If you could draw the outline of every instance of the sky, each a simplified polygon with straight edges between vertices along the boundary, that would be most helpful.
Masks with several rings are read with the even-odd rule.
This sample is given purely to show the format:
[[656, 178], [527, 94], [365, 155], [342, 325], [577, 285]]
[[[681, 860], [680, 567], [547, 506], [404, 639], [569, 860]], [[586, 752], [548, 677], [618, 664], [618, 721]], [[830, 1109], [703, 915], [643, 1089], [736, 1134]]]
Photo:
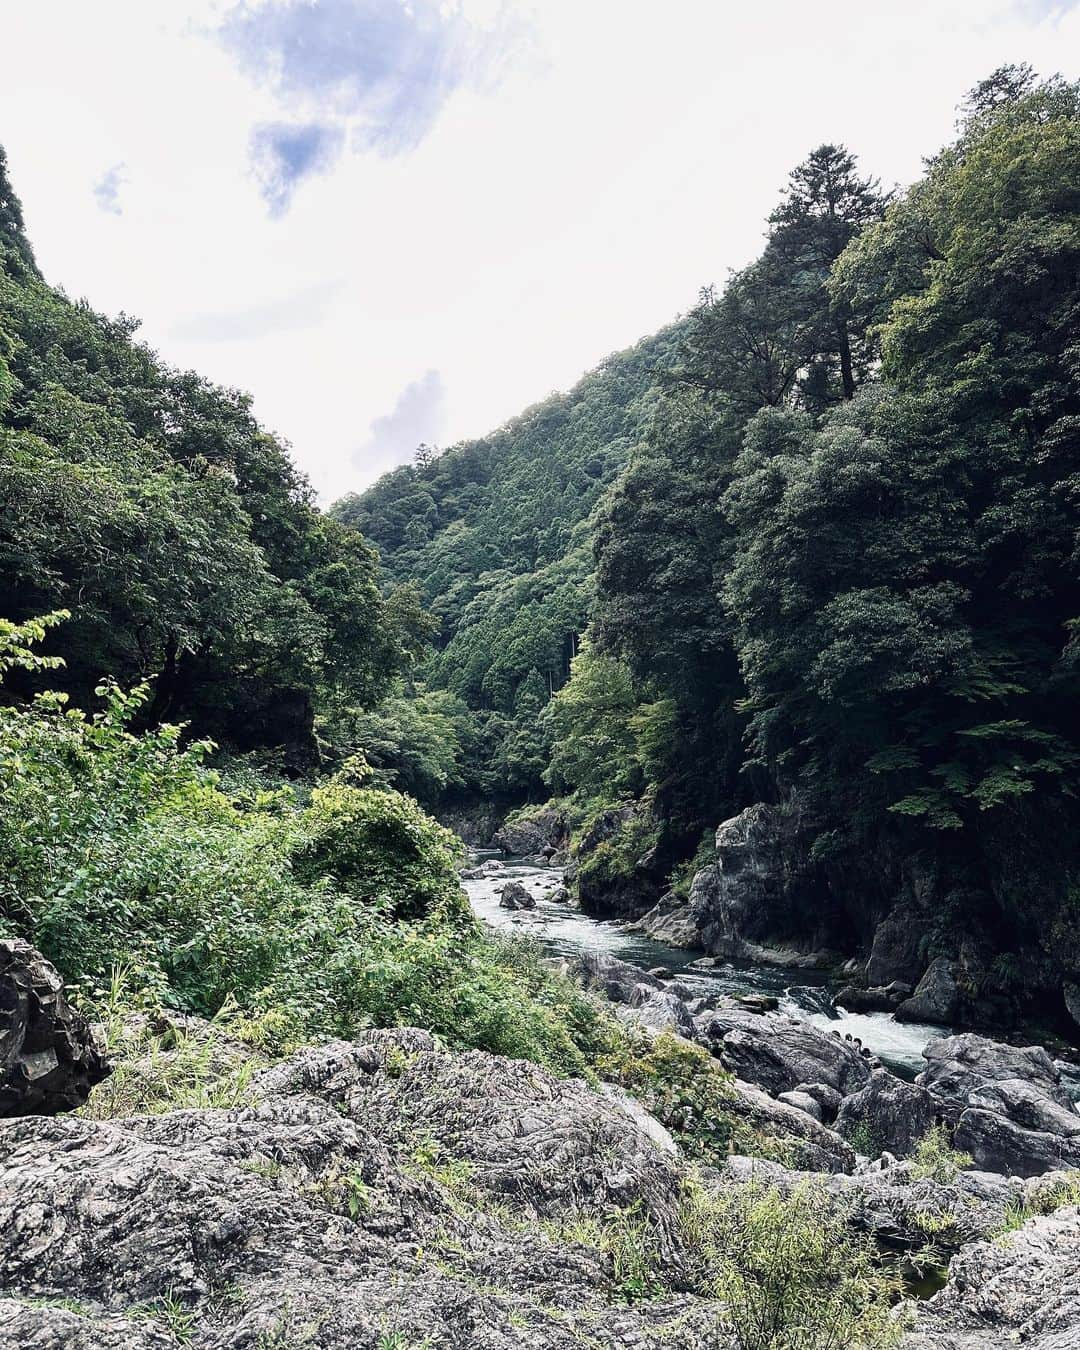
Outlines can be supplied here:
[[844, 142], [885, 185], [911, 183], [925, 157], [948, 139], [962, 93], [1002, 63], [1028, 61], [1044, 74], [1080, 75], [1080, 0], [513, 0], [0, 0], [4, 50], [0, 134], [37, 258], [47, 278], [101, 311], [140, 317], [142, 337], [168, 362], [251, 392], [259, 420], [286, 440], [324, 501], [364, 487], [426, 443], [442, 447], [485, 432], [688, 309], [701, 288], [753, 259], [789, 170], [819, 143]]

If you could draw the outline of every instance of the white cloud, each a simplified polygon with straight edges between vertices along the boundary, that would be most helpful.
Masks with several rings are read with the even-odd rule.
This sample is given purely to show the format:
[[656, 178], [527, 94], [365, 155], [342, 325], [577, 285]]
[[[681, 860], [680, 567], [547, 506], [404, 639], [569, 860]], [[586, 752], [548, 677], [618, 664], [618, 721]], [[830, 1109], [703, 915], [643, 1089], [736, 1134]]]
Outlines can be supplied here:
[[362, 481], [369, 482], [382, 473], [400, 464], [412, 461], [416, 450], [421, 443], [433, 446], [439, 440], [444, 420], [445, 392], [439, 371], [429, 370], [420, 378], [411, 382], [402, 390], [390, 412], [374, 419], [367, 439], [352, 457]]
[[[139, 0], [36, 0], [5, 11], [0, 133], [39, 262], [49, 278], [105, 311], [142, 314], [145, 336], [168, 360], [253, 392], [257, 414], [292, 443], [297, 458], [326, 497], [360, 486], [407, 446], [368, 432], [424, 370], [439, 372], [437, 437], [442, 444], [483, 432], [691, 305], [698, 288], [751, 258], [789, 169], [822, 140], [843, 141], [886, 183], [911, 181], [925, 156], [951, 135], [955, 105], [965, 90], [1006, 60], [1077, 76], [1080, 10], [1051, 0], [884, 0], [857, 8], [845, 0], [762, 0], [751, 6], [708, 0], [476, 0], [412, 7], [429, 29], [399, 28], [396, 0], [303, 0], [307, 10], [335, 17], [312, 60], [293, 60], [288, 40], [264, 43], [258, 60], [219, 38], [231, 20], [263, 12], [265, 2], [238, 11], [233, 0], [182, 0], [164, 7]], [[78, 184], [102, 183], [102, 165], [125, 165], [121, 215], [106, 211]], [[375, 60], [345, 21], [396, 37]], [[297, 8], [292, 0], [271, 0], [278, 18]]]
[[120, 199], [120, 193], [125, 180], [125, 166], [122, 162], [111, 166], [93, 186], [93, 196], [102, 210], [115, 215], [123, 214]]

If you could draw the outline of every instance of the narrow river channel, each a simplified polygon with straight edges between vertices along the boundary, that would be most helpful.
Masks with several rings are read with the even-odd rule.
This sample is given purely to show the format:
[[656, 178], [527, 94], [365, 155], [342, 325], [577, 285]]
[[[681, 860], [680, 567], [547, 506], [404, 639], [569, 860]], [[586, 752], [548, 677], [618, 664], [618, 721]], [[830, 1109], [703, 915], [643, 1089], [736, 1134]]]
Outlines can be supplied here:
[[[896, 1022], [888, 1013], [850, 1013], [832, 1007], [825, 978], [812, 971], [760, 965], [726, 964], [705, 971], [688, 968], [703, 953], [671, 947], [625, 929], [617, 923], [594, 919], [566, 904], [551, 899], [562, 884], [562, 870], [506, 858], [504, 867], [493, 875], [463, 882], [475, 914], [496, 930], [531, 936], [551, 955], [569, 957], [600, 950], [644, 969], [663, 966], [677, 973], [680, 981], [700, 994], [766, 994], [776, 996], [781, 1010], [825, 1028], [856, 1036], [895, 1073], [909, 1079], [925, 1067], [922, 1052], [929, 1040], [951, 1033], [949, 1028]], [[512, 911], [499, 907], [500, 890], [511, 880], [521, 882], [536, 899], [536, 909]], [[481, 851], [477, 860], [502, 855]]]

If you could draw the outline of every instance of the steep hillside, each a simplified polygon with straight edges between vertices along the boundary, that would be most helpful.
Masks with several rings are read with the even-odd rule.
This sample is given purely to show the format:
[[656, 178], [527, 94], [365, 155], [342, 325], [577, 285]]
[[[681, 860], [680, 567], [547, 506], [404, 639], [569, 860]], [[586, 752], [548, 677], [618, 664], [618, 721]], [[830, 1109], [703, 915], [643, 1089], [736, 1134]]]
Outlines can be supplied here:
[[307, 483], [282, 445], [255, 422], [248, 396], [166, 366], [134, 337], [138, 325], [126, 318], [108, 319], [47, 284], [37, 268], [0, 152], [0, 500], [0, 577], [3, 583], [2, 617], [18, 621], [63, 607], [72, 614], [63, 635], [64, 686], [80, 706], [88, 705], [101, 678], [154, 682], [147, 720], [190, 720], [196, 729], [235, 749], [275, 752], [294, 771], [315, 766], [314, 710], [334, 696], [369, 707], [416, 652], [425, 628], [408, 596], [384, 597], [375, 554], [359, 535], [318, 511]]
[[456, 727], [457, 757], [442, 784], [413, 776], [404, 756], [420, 730], [414, 725], [388, 737], [385, 717], [377, 730], [370, 720], [356, 733], [369, 757], [430, 798], [442, 785], [520, 797], [541, 792], [548, 745], [537, 718], [553, 691], [565, 684], [578, 639], [586, 626], [594, 590], [590, 514], [624, 465], [656, 405], [656, 375], [672, 365], [685, 325], [675, 324], [608, 359], [565, 394], [555, 394], [489, 436], [461, 444], [435, 457], [423, 447], [416, 463], [398, 468], [364, 493], [343, 498], [331, 511], [378, 546], [384, 570], [395, 581], [418, 583], [423, 600], [440, 623], [435, 652], [421, 669], [429, 691], [445, 691], [452, 699], [412, 701], [412, 708], [441, 714]]

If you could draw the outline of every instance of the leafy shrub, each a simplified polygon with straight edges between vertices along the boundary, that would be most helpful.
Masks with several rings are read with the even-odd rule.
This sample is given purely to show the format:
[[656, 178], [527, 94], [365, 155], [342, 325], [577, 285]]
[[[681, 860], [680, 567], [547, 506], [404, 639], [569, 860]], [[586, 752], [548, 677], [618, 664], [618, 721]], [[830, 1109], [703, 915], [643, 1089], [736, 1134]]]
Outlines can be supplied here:
[[[579, 1073], [617, 1040], [615, 1019], [579, 989], [548, 971], [536, 951], [490, 937], [468, 915], [455, 873], [456, 841], [409, 799], [391, 790], [351, 786], [338, 778], [315, 790], [303, 810], [289, 788], [261, 792], [249, 773], [239, 775], [235, 796], [224, 791], [221, 777], [205, 768], [206, 743], [183, 744], [180, 729], [166, 726], [136, 734], [130, 727], [148, 697], [144, 687], [126, 693], [109, 683], [100, 687], [103, 709], [92, 716], [68, 708], [61, 694], [42, 695], [30, 707], [0, 709], [0, 922], [38, 945], [68, 980], [94, 996], [123, 968], [131, 998], [204, 1016], [254, 1019], [263, 1047], [273, 1053], [310, 1037], [353, 1034], [364, 1027], [413, 1023], [430, 1028], [456, 1047], [474, 1046]], [[10, 666], [36, 662], [32, 648], [43, 632], [41, 623], [0, 629], [0, 661]]]
[[851, 1228], [820, 1186], [807, 1185], [784, 1197], [774, 1188], [742, 1186], [717, 1194], [692, 1181], [685, 1189], [681, 1211], [682, 1235], [691, 1264], [690, 1279], [699, 1292], [717, 1297], [724, 1305], [723, 1328], [738, 1350], [842, 1350], [846, 1347], [881, 1350], [898, 1344], [904, 1327], [891, 1311], [900, 1288], [894, 1274], [882, 1262], [870, 1239]]
[[301, 824], [303, 841], [293, 858], [296, 875], [307, 883], [330, 877], [352, 899], [388, 910], [395, 917], [418, 918], [441, 906], [461, 909], [461, 893], [455, 869], [462, 848], [453, 834], [429, 818], [413, 800], [389, 789], [355, 788], [334, 780], [315, 790]]
[[919, 1141], [912, 1155], [911, 1176], [916, 1179], [930, 1179], [942, 1184], [949, 1184], [955, 1181], [959, 1173], [973, 1164], [971, 1155], [952, 1148], [950, 1131], [944, 1125], [938, 1124], [931, 1127]]
[[623, 1086], [673, 1133], [690, 1156], [716, 1163], [726, 1157], [733, 1134], [730, 1076], [705, 1049], [667, 1032], [651, 1037], [630, 1032], [618, 1051], [601, 1062], [600, 1073]]

